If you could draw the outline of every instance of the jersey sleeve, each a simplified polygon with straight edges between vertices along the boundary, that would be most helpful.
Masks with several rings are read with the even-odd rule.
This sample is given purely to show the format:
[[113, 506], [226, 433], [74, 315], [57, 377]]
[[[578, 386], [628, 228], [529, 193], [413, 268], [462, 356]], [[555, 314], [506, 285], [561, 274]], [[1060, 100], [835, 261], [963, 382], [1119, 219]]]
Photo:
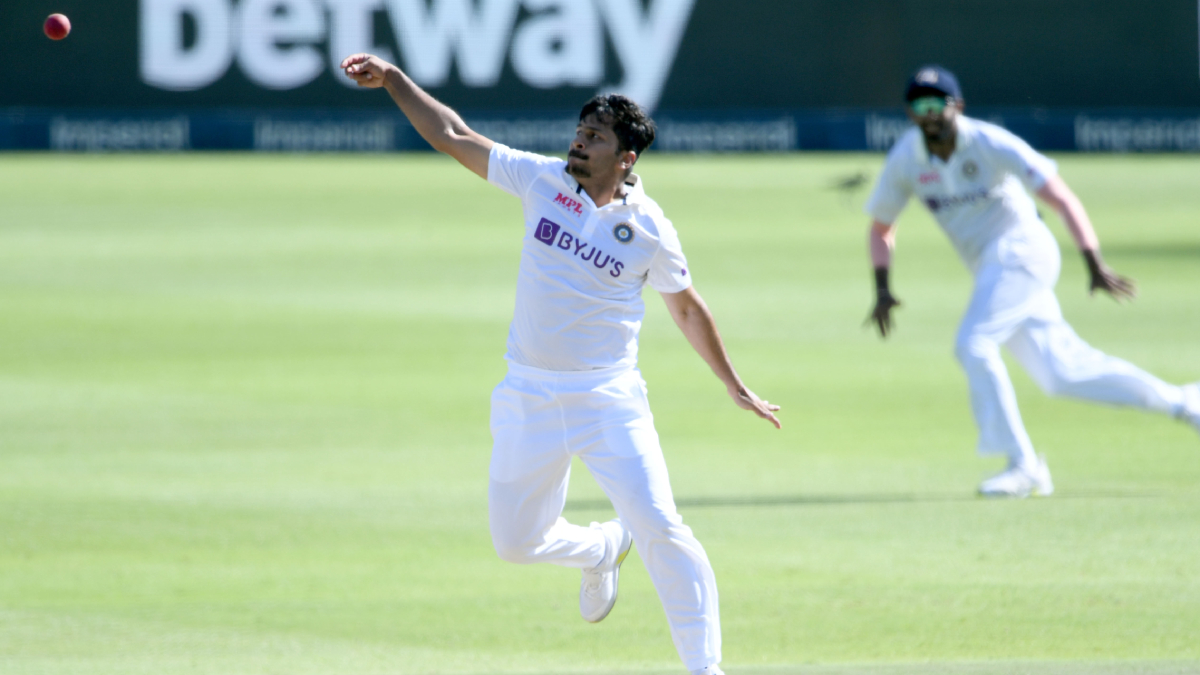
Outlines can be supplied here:
[[488, 166], [488, 182], [519, 198], [524, 198], [530, 186], [539, 174], [562, 160], [513, 149], [500, 143], [495, 143], [490, 151]]
[[659, 247], [652, 260], [647, 277], [647, 283], [655, 290], [661, 293], [676, 293], [688, 289], [692, 284], [691, 277], [687, 267], [687, 263], [676, 231], [671, 223], [664, 219], [657, 222], [659, 230]]
[[1056, 162], [1036, 151], [1026, 141], [1003, 129], [997, 129], [989, 138], [989, 150], [997, 164], [1019, 179], [1029, 191], [1036, 192], [1046, 185], [1049, 180], [1058, 174]]
[[885, 224], [893, 224], [905, 207], [912, 194], [911, 187], [904, 178], [901, 156], [904, 149], [898, 144], [888, 156], [878, 181], [864, 208], [865, 212], [875, 220]]

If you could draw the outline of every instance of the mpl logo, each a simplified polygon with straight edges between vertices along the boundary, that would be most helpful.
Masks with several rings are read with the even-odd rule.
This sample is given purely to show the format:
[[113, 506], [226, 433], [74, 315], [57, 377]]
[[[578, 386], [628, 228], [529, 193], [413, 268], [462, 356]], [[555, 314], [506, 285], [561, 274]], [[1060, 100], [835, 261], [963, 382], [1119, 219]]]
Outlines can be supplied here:
[[[237, 0], [140, 0], [140, 72], [144, 83], [164, 90], [183, 91], [202, 89], [220, 80], [236, 62], [245, 76], [260, 87], [285, 91], [309, 84], [329, 68], [345, 86], [356, 86], [336, 67], [345, 56], [368, 51], [401, 66], [420, 86], [437, 87], [447, 84], [453, 68], [462, 84], [476, 89], [497, 86], [506, 61], [524, 84], [541, 90], [561, 86], [596, 87], [602, 92], [620, 92], [651, 109], [657, 105], [696, 0], [501, 0]], [[375, 43], [376, 16], [386, 17], [402, 59], [397, 59], [390, 46]], [[620, 82], [606, 83], [606, 32], [624, 77]]]
[[558, 204], [571, 211], [576, 215], [582, 215], [582, 203], [559, 192], [554, 200], [554, 204]]
[[535, 230], [535, 238], [543, 243], [547, 245], [553, 245], [558, 233], [561, 230], [560, 225], [542, 217]]

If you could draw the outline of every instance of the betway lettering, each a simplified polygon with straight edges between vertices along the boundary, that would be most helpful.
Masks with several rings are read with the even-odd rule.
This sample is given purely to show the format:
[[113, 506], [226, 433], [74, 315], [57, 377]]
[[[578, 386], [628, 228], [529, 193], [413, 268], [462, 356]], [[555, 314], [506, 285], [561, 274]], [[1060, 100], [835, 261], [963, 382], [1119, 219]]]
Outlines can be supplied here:
[[608, 271], [611, 277], [618, 278], [625, 264], [618, 261], [613, 257], [585, 241], [562, 230], [560, 225], [543, 217], [535, 230], [535, 239], [549, 246], [554, 246], [570, 253], [584, 262], [589, 262], [599, 270], [604, 270], [611, 263], [613, 268]]
[[557, 196], [554, 200], [554, 203], [559, 204], [563, 206], [577, 215], [582, 215], [582, 203], [559, 192]]
[[[479, 89], [497, 85], [507, 58], [517, 76], [528, 86], [545, 89], [563, 86], [596, 87], [601, 91], [623, 93], [648, 108], [656, 107], [696, 0], [587, 0], [236, 0], [140, 0], [140, 71], [145, 84], [174, 92], [202, 89], [223, 78], [235, 62], [246, 77], [259, 86], [274, 90], [294, 89], [311, 83], [327, 68], [346, 86], [356, 86], [337, 69], [341, 60], [352, 53], [370, 52], [397, 63], [392, 47], [374, 43], [375, 15], [385, 14], [399, 49], [399, 63], [420, 86], [437, 87], [447, 84], [453, 68], [463, 85]], [[606, 82], [606, 29], [623, 77], [618, 83]]]

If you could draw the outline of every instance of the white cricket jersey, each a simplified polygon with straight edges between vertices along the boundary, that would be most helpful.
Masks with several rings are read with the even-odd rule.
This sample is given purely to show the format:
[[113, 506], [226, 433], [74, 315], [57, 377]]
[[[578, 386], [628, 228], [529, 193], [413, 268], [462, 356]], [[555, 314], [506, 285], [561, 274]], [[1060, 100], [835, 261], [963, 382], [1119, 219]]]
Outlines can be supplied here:
[[1001, 127], [961, 115], [958, 120], [956, 147], [948, 162], [928, 153], [921, 130], [915, 127], [907, 131], [890, 151], [878, 183], [865, 208], [872, 218], [886, 224], [894, 223], [910, 197], [914, 195], [930, 210], [970, 270], [976, 270], [981, 255], [991, 243], [1007, 233], [1022, 228], [1045, 228], [1029, 193], [1041, 189], [1057, 172], [1056, 163], [1032, 149], [1026, 142]]
[[577, 181], [566, 172], [566, 160], [542, 156], [495, 144], [489, 156], [488, 181], [522, 200], [526, 226], [518, 277], [514, 317], [509, 332], [506, 358], [519, 364], [547, 370], [574, 371], [636, 365], [637, 338], [645, 311], [640, 292], [645, 284], [664, 294], [684, 291], [692, 283], [675, 229], [656, 203], [645, 195], [641, 179], [632, 174], [624, 186], [626, 196], [598, 209]]

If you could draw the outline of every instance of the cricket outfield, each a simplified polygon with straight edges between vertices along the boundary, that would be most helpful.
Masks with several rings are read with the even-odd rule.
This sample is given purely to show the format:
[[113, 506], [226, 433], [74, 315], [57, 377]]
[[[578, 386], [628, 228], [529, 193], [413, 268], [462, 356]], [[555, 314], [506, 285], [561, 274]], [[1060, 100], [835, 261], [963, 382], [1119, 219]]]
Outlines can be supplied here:
[[[486, 511], [489, 393], [501, 377], [521, 236], [520, 203], [443, 158], [432, 156], [86, 156], [0, 155], [0, 671], [10, 675], [283, 675], [681, 673], [658, 600], [636, 555], [623, 569], [620, 600], [608, 620], [589, 626], [577, 614], [578, 571], [502, 563], [491, 550]], [[901, 220], [892, 286], [902, 301], [896, 334], [884, 343], [862, 325], [872, 301], [862, 192], [832, 188], [849, 175], [878, 173], [883, 157], [870, 155], [662, 156], [650, 152], [638, 166], [650, 193], [676, 224], [698, 288], [712, 307], [738, 370], [757, 393], [782, 405], [782, 432], [736, 408], [648, 289], [641, 359], [680, 510], [710, 553], [721, 591], [725, 668], [732, 675], [1195, 673], [1200, 661], [1200, 436], [1170, 419], [1044, 397], [1018, 367], [1012, 370], [1030, 435], [1049, 460], [1059, 492], [1047, 499], [987, 502], [973, 496], [978, 480], [1001, 466], [976, 457], [965, 382], [950, 351], [971, 280], [930, 218], [913, 204]], [[1092, 344], [1179, 384], [1200, 378], [1200, 160], [1184, 156], [1058, 156], [1063, 174], [1088, 207], [1111, 265], [1140, 282], [1140, 299], [1126, 306], [1085, 294], [1085, 270], [1057, 219], [1050, 223], [1066, 254], [1058, 293], [1068, 320]], [[577, 464], [566, 516], [579, 523], [612, 517], [597, 486]]]

